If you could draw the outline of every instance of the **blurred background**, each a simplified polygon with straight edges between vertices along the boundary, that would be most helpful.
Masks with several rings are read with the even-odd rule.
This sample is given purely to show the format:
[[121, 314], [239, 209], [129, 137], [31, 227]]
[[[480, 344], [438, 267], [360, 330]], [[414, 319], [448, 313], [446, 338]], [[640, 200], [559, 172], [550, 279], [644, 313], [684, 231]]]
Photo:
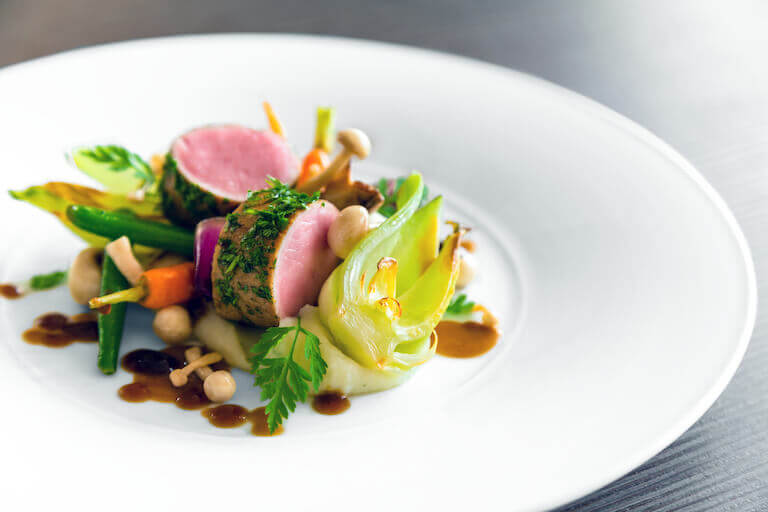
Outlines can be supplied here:
[[[747, 235], [757, 267], [760, 296], [765, 296], [768, 241], [768, 1], [629, 0], [603, 1], [403, 0], [368, 1], [312, 0], [0, 0], [0, 67], [44, 55], [78, 47], [130, 39], [189, 33], [234, 32], [281, 32], [323, 34], [380, 40], [456, 53], [532, 73], [596, 99], [650, 129], [690, 159], [727, 201]], [[768, 511], [768, 315], [761, 305], [751, 346], [734, 380], [709, 412], [675, 443], [646, 464], [610, 486], [562, 509], [571, 511], [680, 510]], [[112, 80], [117, 70], [94, 70], [94, 80]]]

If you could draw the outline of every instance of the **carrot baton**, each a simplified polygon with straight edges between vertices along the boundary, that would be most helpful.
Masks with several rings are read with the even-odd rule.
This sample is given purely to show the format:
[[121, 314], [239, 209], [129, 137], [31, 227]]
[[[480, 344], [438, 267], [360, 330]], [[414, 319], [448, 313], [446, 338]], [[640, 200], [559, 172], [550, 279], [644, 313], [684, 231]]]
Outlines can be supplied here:
[[307, 182], [312, 178], [319, 174], [330, 164], [330, 154], [333, 150], [335, 130], [335, 110], [331, 107], [319, 107], [317, 110], [317, 119], [315, 136], [312, 150], [306, 155], [303, 161], [300, 175], [296, 185], [301, 185]]
[[168, 267], [151, 269], [142, 274], [137, 286], [99, 297], [94, 298], [89, 301], [90, 308], [97, 309], [110, 304], [117, 304], [125, 302], [135, 302], [150, 309], [160, 309], [168, 306], [185, 303], [191, 299], [194, 293], [194, 264], [190, 262]]
[[262, 105], [263, 107], [269, 123], [271, 131], [277, 135], [284, 138], [285, 136], [284, 129], [279, 119], [275, 113], [270, 103], [265, 101]]

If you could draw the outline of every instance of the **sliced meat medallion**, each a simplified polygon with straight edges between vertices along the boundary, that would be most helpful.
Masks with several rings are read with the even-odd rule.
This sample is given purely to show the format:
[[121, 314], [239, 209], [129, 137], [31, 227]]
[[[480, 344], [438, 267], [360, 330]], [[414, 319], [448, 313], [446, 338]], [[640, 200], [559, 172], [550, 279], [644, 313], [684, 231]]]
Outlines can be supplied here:
[[175, 223], [191, 226], [204, 219], [229, 213], [245, 200], [249, 190], [259, 190], [268, 187], [266, 180], [270, 176], [286, 183], [293, 183], [298, 177], [299, 163], [283, 139], [272, 132], [255, 130], [237, 125], [225, 125], [198, 128], [183, 135], [174, 141], [165, 161], [163, 177], [163, 204], [165, 215]]
[[277, 326], [280, 318], [295, 316], [303, 305], [316, 303], [319, 292], [324, 282], [339, 262], [327, 243], [327, 231], [339, 213], [337, 207], [325, 200], [315, 200], [284, 185], [276, 185], [272, 188], [256, 193], [228, 216], [227, 223], [221, 233], [214, 255], [212, 277], [214, 307], [219, 315], [228, 319], [259, 326]]

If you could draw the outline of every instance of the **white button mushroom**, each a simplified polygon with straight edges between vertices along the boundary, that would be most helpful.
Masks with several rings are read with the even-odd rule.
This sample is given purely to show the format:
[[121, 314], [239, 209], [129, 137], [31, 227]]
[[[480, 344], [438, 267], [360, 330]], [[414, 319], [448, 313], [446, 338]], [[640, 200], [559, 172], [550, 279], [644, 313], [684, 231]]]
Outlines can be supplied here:
[[457, 288], [464, 288], [473, 280], [476, 274], [476, 262], [474, 256], [466, 251], [462, 251], [460, 254], [459, 275], [456, 284]]
[[73, 300], [79, 304], [87, 304], [89, 300], [100, 295], [101, 281], [101, 260], [103, 256], [103, 250], [96, 248], [86, 248], [78, 254], [71, 266], [68, 275], [68, 287]]
[[214, 372], [205, 379], [203, 385], [203, 389], [205, 394], [211, 401], [219, 403], [229, 401], [236, 391], [236, 381], [228, 371], [222, 370]]
[[345, 258], [362, 238], [367, 234], [368, 230], [369, 217], [366, 208], [358, 205], [355, 205], [344, 208], [339, 215], [332, 223], [328, 231], [327, 238], [329, 246], [338, 257]]
[[177, 345], [182, 343], [189, 339], [192, 333], [192, 324], [190, 314], [184, 307], [177, 305], [173, 305], [161, 309], [156, 312], [152, 325], [154, 331], [159, 338], [169, 345]]

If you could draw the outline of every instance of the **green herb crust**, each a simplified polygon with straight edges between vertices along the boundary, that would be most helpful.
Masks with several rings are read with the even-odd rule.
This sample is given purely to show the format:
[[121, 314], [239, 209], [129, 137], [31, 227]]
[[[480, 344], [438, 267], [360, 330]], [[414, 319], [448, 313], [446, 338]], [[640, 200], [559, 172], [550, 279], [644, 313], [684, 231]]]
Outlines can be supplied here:
[[275, 255], [283, 233], [287, 230], [296, 214], [318, 198], [317, 194], [312, 196], [298, 192], [276, 180], [270, 180], [270, 188], [255, 192], [250, 192], [246, 201], [227, 217], [227, 223], [222, 231], [214, 254], [212, 274], [214, 304], [218, 314], [225, 318], [260, 326], [275, 326], [279, 322], [273, 301], [272, 278], [275, 262]]
[[220, 197], [203, 189], [196, 184], [188, 180], [179, 169], [177, 163], [170, 153], [165, 158], [162, 181], [163, 209], [166, 217], [176, 224], [193, 227], [199, 222], [207, 218], [226, 215], [237, 207], [237, 203], [228, 199]]

